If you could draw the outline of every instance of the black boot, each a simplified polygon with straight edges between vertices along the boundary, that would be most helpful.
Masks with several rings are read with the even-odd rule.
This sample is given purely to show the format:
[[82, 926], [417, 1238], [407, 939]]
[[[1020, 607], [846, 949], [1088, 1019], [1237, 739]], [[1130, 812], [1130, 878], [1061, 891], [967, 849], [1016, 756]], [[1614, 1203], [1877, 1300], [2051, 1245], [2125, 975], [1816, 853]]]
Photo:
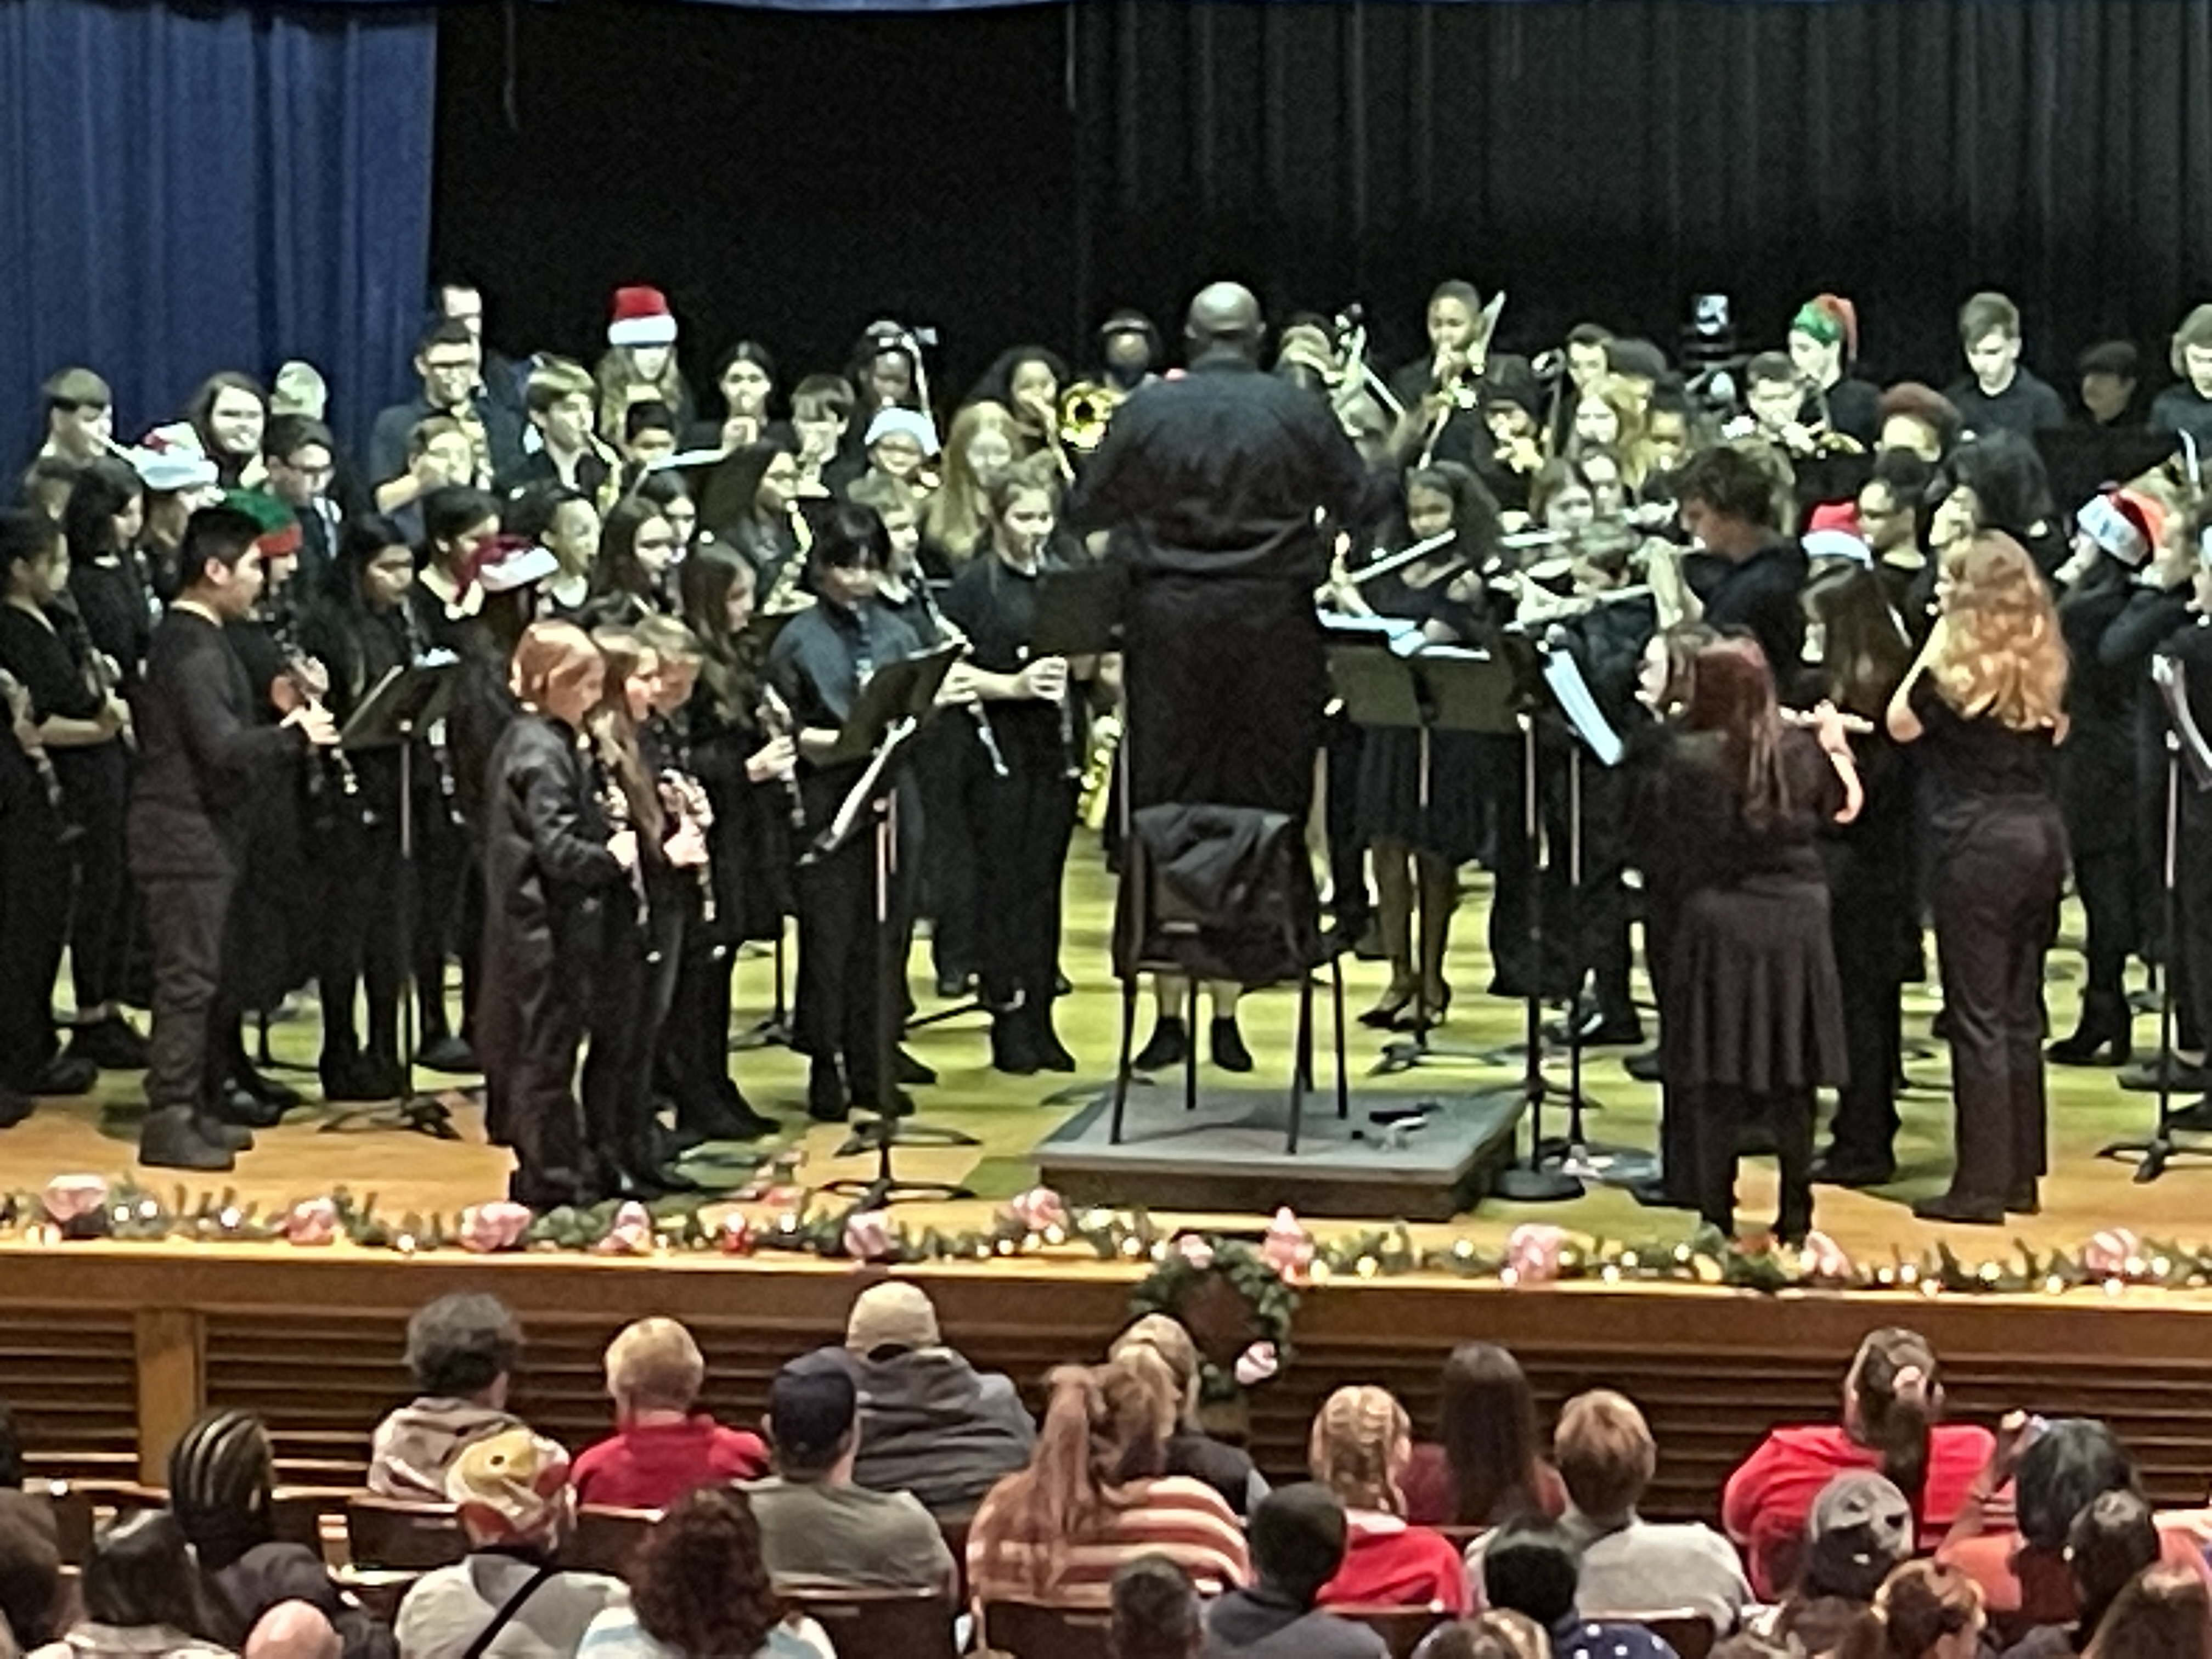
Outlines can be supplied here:
[[2126, 1064], [2131, 1053], [2131, 1015], [2125, 995], [2120, 993], [2092, 991], [2084, 994], [2079, 1023], [2074, 1033], [2047, 1046], [2046, 1055], [2053, 1063], [2073, 1066]]
[[1051, 1005], [1048, 1002], [1030, 1009], [1032, 1045], [1040, 1069], [1056, 1073], [1072, 1073], [1079, 1068], [1076, 1058], [1059, 1039], [1054, 1028]]
[[1243, 1039], [1235, 1016], [1215, 1017], [1210, 1025], [1210, 1048], [1212, 1062], [1220, 1069], [1233, 1073], [1249, 1073], [1254, 1067], [1253, 1059]]
[[818, 1055], [811, 1061], [808, 1086], [808, 1115], [819, 1122], [842, 1122], [848, 1115], [848, 1098], [842, 1071], [834, 1059]]
[[234, 1154], [203, 1137], [194, 1114], [186, 1108], [170, 1108], [148, 1115], [141, 1129], [137, 1162], [149, 1167], [212, 1172], [228, 1171], [235, 1167]]
[[1018, 1006], [994, 1011], [991, 1034], [992, 1066], [994, 1070], [1018, 1076], [1034, 1075], [1040, 1068], [1041, 1061], [1035, 1040], [1034, 1024], [1026, 1007]]
[[1189, 1053], [1190, 1036], [1184, 1019], [1178, 1016], [1159, 1016], [1150, 1038], [1132, 1061], [1132, 1069], [1139, 1072], [1158, 1071], [1182, 1065]]

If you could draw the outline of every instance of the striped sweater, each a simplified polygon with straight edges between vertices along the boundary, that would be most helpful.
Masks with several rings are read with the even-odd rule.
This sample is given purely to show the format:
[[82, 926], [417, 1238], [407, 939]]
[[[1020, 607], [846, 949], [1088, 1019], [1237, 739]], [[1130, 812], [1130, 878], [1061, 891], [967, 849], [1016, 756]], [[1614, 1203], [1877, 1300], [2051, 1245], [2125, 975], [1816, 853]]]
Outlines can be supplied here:
[[1187, 1570], [1202, 1595], [1212, 1595], [1249, 1582], [1250, 1567], [1243, 1534], [1235, 1516], [1214, 1489], [1192, 1478], [1172, 1476], [1127, 1484], [1095, 1530], [1068, 1540], [1055, 1564], [1035, 1582], [1028, 1571], [1037, 1548], [1008, 1540], [998, 1548], [1004, 1482], [986, 1498], [971, 1527], [967, 1548], [969, 1587], [976, 1601], [1028, 1601], [1058, 1606], [1108, 1606], [1114, 1575], [1127, 1561], [1151, 1553], [1165, 1554]]

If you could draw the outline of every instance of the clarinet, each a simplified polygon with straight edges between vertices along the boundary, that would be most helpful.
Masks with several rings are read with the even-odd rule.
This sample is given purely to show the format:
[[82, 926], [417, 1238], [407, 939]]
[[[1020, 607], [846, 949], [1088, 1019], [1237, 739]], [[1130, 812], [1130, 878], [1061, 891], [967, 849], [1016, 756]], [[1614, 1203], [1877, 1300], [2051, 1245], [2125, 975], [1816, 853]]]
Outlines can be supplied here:
[[[764, 678], [760, 684], [760, 696], [756, 711], [757, 720], [764, 736], [796, 739], [795, 723], [790, 707], [771, 684]], [[794, 767], [785, 769], [779, 778], [787, 795], [790, 826], [795, 831], [803, 832], [806, 825], [803, 795]]]
[[[66, 822], [64, 787], [49, 754], [42, 743], [22, 747], [38, 775], [50, 809]], [[0, 668], [0, 704], [11, 716], [27, 705], [27, 690], [10, 674]]]
[[[1009, 775], [1009, 769], [988, 711], [979, 698], [963, 705], [976, 726], [978, 737], [986, 752], [994, 776], [1003, 779]], [[939, 639], [957, 641], [964, 646], [969, 644], [963, 632], [942, 616], [927, 575], [917, 570], [914, 578], [915, 592]]]
[[[611, 835], [629, 830], [635, 836], [636, 827], [628, 798], [613, 768], [595, 752], [589, 762], [598, 775], [598, 799]], [[648, 927], [648, 896], [641, 846], [638, 856], [626, 872], [635, 902], [635, 922], [641, 933]]]
[[[286, 664], [286, 674], [297, 691], [309, 706], [319, 709], [328, 685], [328, 673], [301, 648], [296, 634], [296, 618], [289, 589], [280, 591], [270, 608], [267, 627]], [[360, 784], [350, 759], [341, 746], [332, 744], [307, 772], [307, 787], [310, 799], [323, 795], [326, 773], [336, 775], [340, 795], [353, 802], [359, 795]]]

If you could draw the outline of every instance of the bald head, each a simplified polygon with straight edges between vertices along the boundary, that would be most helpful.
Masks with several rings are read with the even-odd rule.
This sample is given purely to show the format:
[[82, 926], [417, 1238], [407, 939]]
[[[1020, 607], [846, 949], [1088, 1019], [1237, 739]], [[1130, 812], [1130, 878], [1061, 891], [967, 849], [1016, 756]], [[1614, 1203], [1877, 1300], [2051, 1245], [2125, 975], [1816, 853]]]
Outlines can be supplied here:
[[1223, 282], [1207, 285], [1193, 300], [1186, 319], [1186, 343], [1194, 357], [1211, 349], [1230, 349], [1255, 358], [1264, 330], [1259, 301], [1249, 289], [1237, 283]]
[[263, 1614], [248, 1636], [243, 1650], [245, 1659], [340, 1659], [343, 1645], [337, 1631], [323, 1613], [307, 1601], [295, 1600], [277, 1603]]

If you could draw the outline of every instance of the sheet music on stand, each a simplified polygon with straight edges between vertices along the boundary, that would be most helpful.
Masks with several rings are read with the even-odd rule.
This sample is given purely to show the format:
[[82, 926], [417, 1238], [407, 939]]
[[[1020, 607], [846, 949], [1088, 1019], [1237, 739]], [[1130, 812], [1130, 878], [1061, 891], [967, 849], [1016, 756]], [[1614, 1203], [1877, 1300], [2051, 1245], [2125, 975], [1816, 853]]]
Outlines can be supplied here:
[[1565, 650], [1547, 649], [1542, 653], [1541, 673], [1560, 709], [1577, 735], [1601, 764], [1610, 769], [1620, 764], [1625, 756], [1625, 743], [1601, 711], [1575, 658]]

